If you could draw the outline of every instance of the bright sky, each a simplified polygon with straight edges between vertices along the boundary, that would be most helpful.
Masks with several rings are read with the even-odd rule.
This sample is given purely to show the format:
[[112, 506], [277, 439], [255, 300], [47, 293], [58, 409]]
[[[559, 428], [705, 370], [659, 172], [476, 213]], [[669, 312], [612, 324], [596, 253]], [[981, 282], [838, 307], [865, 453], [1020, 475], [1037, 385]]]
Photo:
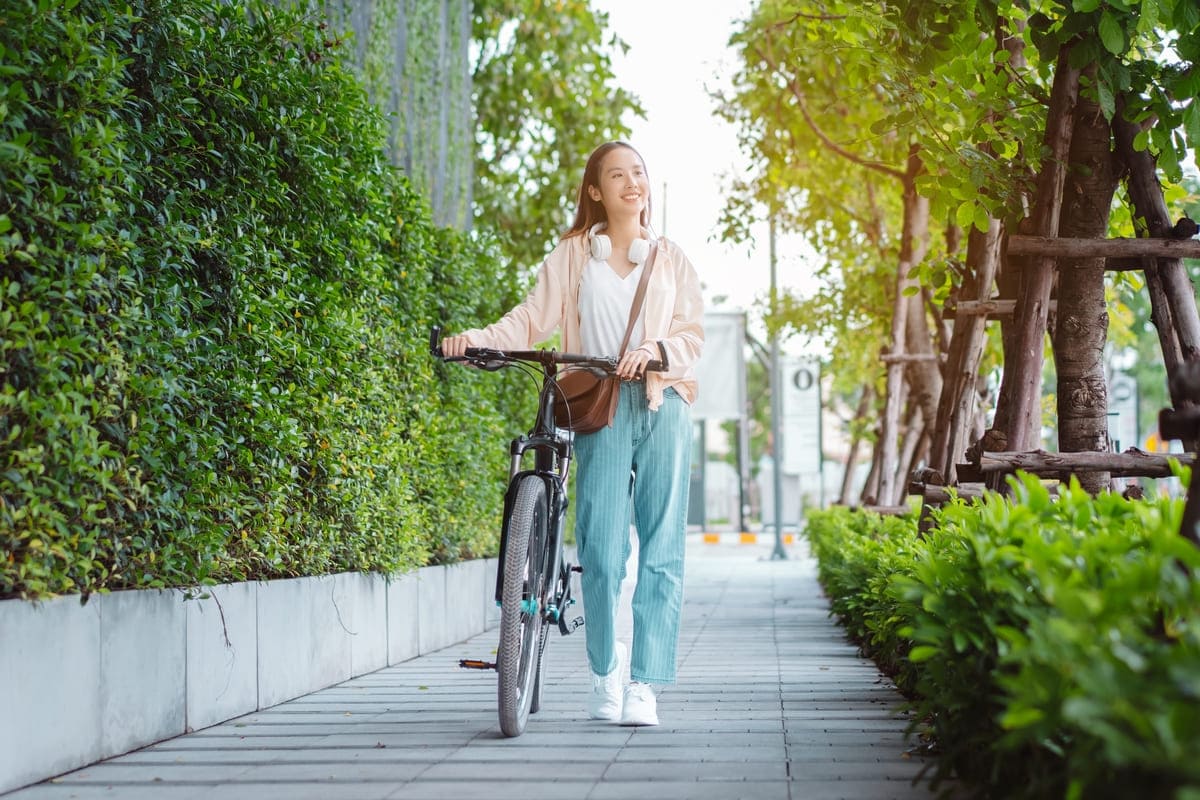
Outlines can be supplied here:
[[[592, 0], [593, 9], [609, 14], [609, 27], [631, 47], [625, 55], [614, 54], [613, 67], [618, 84], [640, 97], [647, 119], [629, 116], [624, 120], [633, 130], [629, 140], [643, 155], [651, 178], [655, 229], [679, 244], [693, 262], [706, 288], [705, 301], [713, 308], [742, 308], [750, 311], [752, 320], [762, 313], [752, 307], [756, 300], [765, 299], [771, 281], [766, 223], [754, 228], [755, 242], [735, 246], [718, 242], [718, 222], [729, 177], [744, 160], [737, 148], [735, 128], [715, 115], [716, 102], [708, 95], [711, 90], [728, 85], [739, 63], [735, 52], [727, 46], [729, 38], [750, 11], [751, 0], [728, 0], [724, 3], [697, 4], [692, 0]], [[809, 268], [799, 256], [789, 255], [786, 241], [777, 244], [777, 282], [782, 288], [795, 287]], [[729, 298], [721, 305], [714, 302], [721, 297]]]

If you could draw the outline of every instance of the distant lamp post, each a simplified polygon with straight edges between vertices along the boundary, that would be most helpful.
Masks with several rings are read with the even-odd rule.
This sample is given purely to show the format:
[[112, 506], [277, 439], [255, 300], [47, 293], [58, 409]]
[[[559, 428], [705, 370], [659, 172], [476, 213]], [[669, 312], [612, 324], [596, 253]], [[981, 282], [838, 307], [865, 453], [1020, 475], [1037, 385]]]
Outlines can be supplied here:
[[[788, 556], [783, 546], [782, 521], [782, 467], [783, 469], [781, 426], [783, 388], [781, 380], [779, 338], [777, 332], [770, 336], [770, 368], [772, 449], [773, 465], [773, 494], [775, 531], [774, 548], [771, 556], [771, 560], [786, 560]], [[777, 285], [776, 274], [776, 236], [775, 223], [773, 215], [769, 222], [770, 305], [770, 314], [774, 318], [778, 311]]]

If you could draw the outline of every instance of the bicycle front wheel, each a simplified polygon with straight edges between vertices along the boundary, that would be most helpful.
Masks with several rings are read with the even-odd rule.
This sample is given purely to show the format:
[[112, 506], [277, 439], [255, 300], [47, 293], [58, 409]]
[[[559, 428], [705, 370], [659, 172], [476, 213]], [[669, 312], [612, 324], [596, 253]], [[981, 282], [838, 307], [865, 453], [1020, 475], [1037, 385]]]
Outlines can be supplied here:
[[549, 520], [548, 498], [544, 479], [533, 474], [520, 479], [507, 526], [503, 570], [500, 635], [498, 650], [498, 706], [502, 732], [509, 737], [519, 736], [524, 730], [537, 688], [537, 675], [540, 665], [539, 653], [543, 631], [546, 555]]

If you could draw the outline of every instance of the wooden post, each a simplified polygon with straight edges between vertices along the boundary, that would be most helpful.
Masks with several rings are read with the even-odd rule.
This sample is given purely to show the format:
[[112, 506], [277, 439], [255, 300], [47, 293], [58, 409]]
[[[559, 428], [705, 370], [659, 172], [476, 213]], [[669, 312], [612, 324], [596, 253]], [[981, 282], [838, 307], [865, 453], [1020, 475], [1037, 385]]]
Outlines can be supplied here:
[[[1145, 272], [1152, 311], [1151, 318], [1157, 330], [1168, 375], [1179, 374], [1185, 363], [1200, 360], [1200, 318], [1197, 313], [1195, 294], [1181, 259], [1186, 253], [1178, 252], [1171, 254], [1151, 253], [1155, 258], [1146, 260]], [[1144, 230], [1151, 236], [1168, 236], [1172, 227], [1152, 156], [1148, 151], [1136, 151], [1132, 144], [1138, 129], [1119, 113], [1114, 116], [1113, 125], [1118, 155], [1122, 158], [1129, 170], [1127, 182], [1135, 219], [1144, 220]], [[1193, 403], [1195, 399], [1181, 393], [1179, 381], [1168, 381], [1172, 405], [1181, 410]], [[1176, 249], [1200, 244], [1190, 239], [1158, 241], [1171, 241]], [[1185, 449], [1196, 450], [1200, 440], [1184, 438]]]
[[[1172, 394], [1177, 394], [1186, 399], [1180, 408], [1162, 410], [1160, 414], [1160, 434], [1165, 439], [1177, 439], [1194, 442], [1200, 439], [1200, 408], [1196, 407], [1200, 399], [1200, 362], [1188, 362], [1170, 376]], [[1200, 546], [1200, 482], [1196, 476], [1196, 466], [1193, 460], [1193, 477], [1188, 490], [1181, 527], [1181, 534], [1195, 545]]]
[[1081, 472], [1108, 472], [1117, 477], [1141, 477], [1162, 478], [1172, 476], [1168, 460], [1175, 458], [1182, 464], [1191, 466], [1196, 463], [1196, 453], [1152, 454], [1132, 448], [1122, 453], [1077, 452], [1073, 453], [1052, 453], [1040, 450], [1017, 452], [982, 452], [979, 467], [983, 473], [1007, 473], [1021, 470], [1045, 477], [1064, 476]]
[[[1044, 343], [1047, 329], [1048, 307], [1055, 274], [1054, 257], [1041, 256], [1033, 259], [1027, 266], [1018, 299], [1013, 363], [1005, 365], [1005, 379], [1014, 381], [1006, 433], [1011, 450], [1024, 450], [1035, 444], [1033, 432], [1040, 429], [1041, 393]], [[1063, 46], [1059, 56], [1051, 98], [1045, 138], [1047, 155], [1041, 166], [1033, 223], [1036, 236], [1057, 237], [1074, 117], [1074, 109], [1078, 99], [1080, 70], [1069, 63], [1070, 46]]]
[[924, 421], [924, 416], [919, 413], [915, 413], [912, 418], [912, 426], [906, 434], [905, 446], [896, 478], [896, 489], [897, 495], [894, 502], [901, 503], [907, 493], [908, 480], [919, 463], [926, 460], [930, 441], [930, 432]]
[[1026, 255], [1073, 259], [1101, 258], [1122, 260], [1147, 257], [1170, 258], [1200, 258], [1200, 240], [1190, 239], [1156, 238], [1082, 238], [1062, 237], [1056, 238], [1037, 236], [1013, 235], [1008, 239], [1007, 252], [1011, 255]]
[[[956, 484], [955, 464], [957, 457], [963, 453], [974, 410], [979, 367], [986, 339], [986, 316], [962, 311], [961, 305], [955, 312], [952, 342], [938, 409], [944, 422], [934, 428], [930, 466], [942, 474], [947, 484]], [[990, 297], [999, 262], [1000, 222], [992, 218], [986, 234], [973, 228], [968, 237], [967, 264], [972, 267], [975, 303], [983, 304]]]
[[880, 467], [882, 460], [882, 444], [878, 443], [872, 451], [872, 462], [860, 493], [860, 504], [874, 504], [877, 500], [879, 494], [880, 472]]

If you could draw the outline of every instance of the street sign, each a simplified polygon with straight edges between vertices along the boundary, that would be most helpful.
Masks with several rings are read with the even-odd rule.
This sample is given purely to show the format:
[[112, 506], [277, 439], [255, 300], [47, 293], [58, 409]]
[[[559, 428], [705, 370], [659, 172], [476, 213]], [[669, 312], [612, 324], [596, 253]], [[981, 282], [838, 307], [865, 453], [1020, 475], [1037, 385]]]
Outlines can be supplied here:
[[780, 366], [782, 389], [782, 436], [783, 470], [785, 474], [820, 474], [822, 465], [821, 450], [821, 410], [820, 365], [818, 361], [785, 356]]

